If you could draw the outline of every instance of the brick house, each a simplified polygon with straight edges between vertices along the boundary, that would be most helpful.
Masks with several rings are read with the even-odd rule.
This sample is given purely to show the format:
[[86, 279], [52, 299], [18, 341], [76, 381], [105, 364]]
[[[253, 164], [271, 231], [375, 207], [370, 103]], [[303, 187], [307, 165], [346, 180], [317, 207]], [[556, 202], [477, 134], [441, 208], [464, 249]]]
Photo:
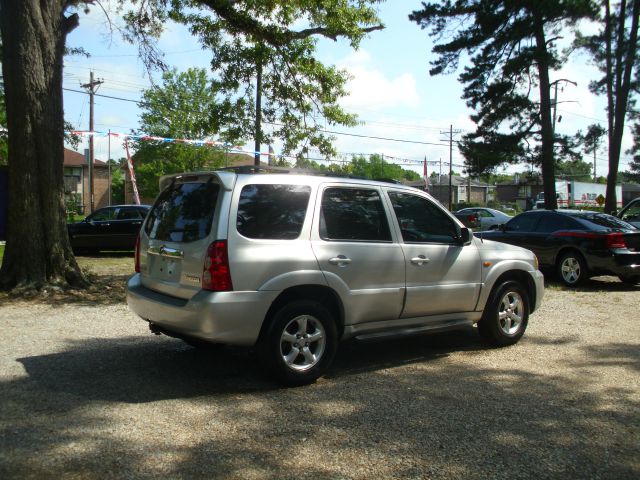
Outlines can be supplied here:
[[[63, 168], [64, 182], [65, 198], [76, 205], [78, 213], [86, 215], [90, 213], [89, 196], [89, 165], [83, 154], [65, 148]], [[94, 210], [109, 205], [109, 171], [107, 163], [94, 158], [93, 181]]]
[[[457, 204], [470, 202], [474, 204], [486, 205], [488, 201], [493, 200], [493, 186], [463, 177], [454, 175], [452, 178], [452, 204]], [[424, 179], [412, 182], [404, 182], [409, 185], [427, 191], [444, 205], [447, 206], [449, 202], [449, 182], [448, 175], [442, 175], [440, 179], [431, 177], [426, 183]]]

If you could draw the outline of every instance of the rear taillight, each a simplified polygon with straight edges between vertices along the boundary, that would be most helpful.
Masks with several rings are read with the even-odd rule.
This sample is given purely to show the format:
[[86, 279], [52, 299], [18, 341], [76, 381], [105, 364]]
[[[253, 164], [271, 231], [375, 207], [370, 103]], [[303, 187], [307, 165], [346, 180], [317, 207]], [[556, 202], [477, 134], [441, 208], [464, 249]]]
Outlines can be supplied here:
[[208, 247], [207, 254], [205, 258], [202, 279], [202, 287], [204, 290], [217, 291], [229, 291], [233, 290], [230, 272], [227, 245], [227, 241], [223, 240], [217, 240]]
[[604, 239], [606, 249], [607, 248], [615, 248], [617, 249], [628, 248], [623, 233], [612, 233], [604, 234], [587, 232], [565, 231], [560, 231], [552, 233], [554, 236], [565, 237], [573, 237], [593, 239]]
[[138, 234], [135, 245], [135, 257], [134, 255], [135, 263], [135, 271], [136, 273], [140, 273], [140, 235]]
[[624, 238], [624, 234], [620, 233], [612, 233], [605, 236], [605, 243], [608, 248], [617, 248], [621, 249], [628, 248]]

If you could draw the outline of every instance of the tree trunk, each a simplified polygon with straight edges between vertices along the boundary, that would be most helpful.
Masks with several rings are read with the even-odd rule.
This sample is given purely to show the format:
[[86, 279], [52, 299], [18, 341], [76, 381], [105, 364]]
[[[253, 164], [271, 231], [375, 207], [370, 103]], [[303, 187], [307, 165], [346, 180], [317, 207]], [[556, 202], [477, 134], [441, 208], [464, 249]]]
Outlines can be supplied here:
[[2, 35], [3, 51], [2, 65], [5, 85], [9, 158], [9, 206], [7, 240], [0, 276], [0, 289], [39, 289], [48, 285], [67, 286], [82, 286], [86, 284], [70, 247], [66, 226], [63, 179], [64, 137], [62, 83], [62, 65], [66, 35], [77, 25], [78, 15], [64, 16], [67, 0], [0, 0], [0, 31]]
[[[551, 100], [549, 72], [549, 55], [547, 51], [544, 25], [541, 20], [537, 21], [536, 36], [536, 60], [539, 76], [540, 108], [541, 142], [541, 165], [545, 203], [545, 209], [557, 209], [557, 202], [555, 184], [554, 134], [553, 130], [551, 114]], [[535, 13], [537, 18], [539, 13]]]
[[[604, 211], [608, 213], [614, 213], [617, 208], [616, 184], [625, 122], [631, 85], [631, 78], [636, 56], [636, 48], [638, 36], [638, 18], [640, 14], [640, 0], [634, 0], [631, 15], [632, 23], [628, 38], [625, 42], [624, 25], [627, 17], [626, 10], [626, 2], [622, 1], [620, 5], [618, 33], [615, 45], [616, 62], [612, 69], [609, 61], [607, 66], [609, 134], [609, 171], [607, 179], [606, 197]], [[611, 32], [607, 37], [607, 51], [611, 52]], [[607, 21], [610, 29], [610, 14], [607, 8]], [[613, 88], [613, 94], [610, 93]]]

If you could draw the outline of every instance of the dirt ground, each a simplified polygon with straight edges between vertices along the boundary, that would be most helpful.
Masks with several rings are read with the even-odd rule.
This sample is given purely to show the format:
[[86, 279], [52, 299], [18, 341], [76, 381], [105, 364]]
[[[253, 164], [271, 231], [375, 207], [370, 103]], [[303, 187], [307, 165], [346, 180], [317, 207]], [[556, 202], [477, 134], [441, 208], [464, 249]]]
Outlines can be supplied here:
[[124, 283], [134, 267], [131, 255], [79, 259], [95, 283], [88, 292], [50, 292], [27, 300], [0, 297], [0, 479], [89, 478], [359, 479], [382, 478], [439, 479], [640, 478], [640, 287], [627, 286], [610, 277], [601, 277], [574, 291], [549, 283], [541, 309], [532, 315], [526, 335], [516, 346], [502, 349], [487, 348], [474, 330], [372, 344], [344, 343], [329, 373], [312, 386], [284, 389], [267, 378], [250, 352], [231, 349], [197, 350], [178, 340], [150, 334], [146, 324], [129, 311], [124, 301]]

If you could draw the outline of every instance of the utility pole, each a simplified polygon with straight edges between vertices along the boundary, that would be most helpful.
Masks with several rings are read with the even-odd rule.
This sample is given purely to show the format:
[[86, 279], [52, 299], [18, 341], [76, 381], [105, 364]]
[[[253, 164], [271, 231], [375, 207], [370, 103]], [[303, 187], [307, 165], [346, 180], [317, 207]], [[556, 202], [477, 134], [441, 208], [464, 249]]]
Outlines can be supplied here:
[[453, 165], [452, 158], [453, 140], [454, 136], [462, 132], [462, 130], [454, 130], [451, 124], [449, 131], [441, 131], [440, 134], [448, 135], [449, 145], [449, 179], [448, 202], [448, 209], [451, 210], [453, 201], [452, 198], [453, 189], [452, 188], [452, 175], [453, 171], [452, 168]]
[[94, 80], [93, 71], [90, 71], [90, 83], [81, 85], [82, 88], [86, 88], [89, 90], [90, 102], [90, 109], [89, 128], [90, 132], [89, 141], [89, 190], [88, 195], [89, 213], [93, 213], [94, 207], [94, 174], [93, 170], [94, 160], [94, 102], [95, 87], [96, 87], [103, 83], [103, 80]]

